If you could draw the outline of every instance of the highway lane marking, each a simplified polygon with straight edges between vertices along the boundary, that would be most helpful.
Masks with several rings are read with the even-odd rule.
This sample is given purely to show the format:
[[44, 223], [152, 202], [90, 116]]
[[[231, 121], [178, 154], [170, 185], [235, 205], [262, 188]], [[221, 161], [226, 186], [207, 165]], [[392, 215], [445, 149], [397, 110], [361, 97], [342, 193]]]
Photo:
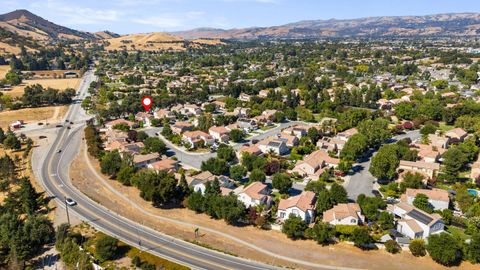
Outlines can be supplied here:
[[[156, 246], [159, 244], [149, 241], [145, 241], [155, 247], [163, 248], [169, 251], [178, 255], [187, 257], [195, 261], [202, 262], [206, 264], [218, 267], [222, 269], [231, 269], [215, 263], [207, 261], [173, 249], [165, 246]], [[135, 235], [126, 230], [117, 228], [117, 225], [105, 219], [102, 219], [106, 222], [112, 225], [124, 233], [131, 236], [135, 237]], [[126, 221], [120, 219], [111, 214], [107, 211], [106, 213], [113, 219], [117, 220], [121, 222], [130, 227], [135, 227]], [[76, 192], [70, 187], [66, 183], [61, 176], [57, 175], [58, 179], [64, 184], [62, 184], [68, 190], [75, 194]], [[58, 143], [56, 149], [62, 144], [64, 143], [64, 139], [67, 132], [63, 132], [60, 138], [56, 142]], [[48, 164], [48, 170], [50, 174], [52, 167], [52, 163], [55, 156], [51, 154]], [[93, 204], [87, 199], [83, 199], [92, 207], [98, 210], [103, 211], [99, 207]], [[83, 207], [80, 207], [85, 211], [92, 214], [94, 217], [101, 218], [90, 210]], [[59, 161], [57, 165], [57, 173], [59, 170], [61, 160], [64, 156], [63, 151], [60, 156]], [[157, 235], [155, 235], [147, 231], [143, 230], [141, 231], [145, 234], [161, 238]], [[181, 246], [177, 243], [172, 242], [176, 245], [185, 249], [189, 247]], [[80, 130], [80, 128], [75, 130], [76, 131], [71, 133], [68, 135], [73, 135]], [[202, 253], [198, 251], [195, 252], [205, 255], [210, 256], [212, 255]], [[168, 243], [170, 243], [166, 240], [162, 240]], [[185, 265], [185, 262], [179, 263]], [[53, 179], [49, 176], [50, 180]], [[59, 189], [58, 192], [62, 193]], [[52, 183], [56, 183], [53, 180]], [[79, 213], [76, 214], [81, 216]], [[76, 212], [74, 208], [74, 212]]]
[[[63, 129], [63, 133], [62, 133], [60, 138], [56, 140], [57, 147], [64, 144], [64, 139], [65, 135], [69, 133], [67, 129]], [[121, 217], [126, 220], [122, 220], [110, 214], [108, 210], [107, 214], [114, 219], [120, 221], [129, 227], [135, 227], [127, 222], [133, 222], [128, 219]], [[317, 264], [311, 264], [311, 266], [330, 269], [355, 269], [353, 268], [347, 268], [321, 265]], [[98, 210], [103, 211], [97, 205], [90, 202], [90, 198], [86, 197], [82, 199], [84, 199], [89, 205]], [[48, 167], [49, 173], [51, 170], [51, 164], [54, 158], [54, 154], [50, 151], [47, 155], [51, 156], [49, 160]], [[188, 255], [187, 257], [191, 258], [198, 261], [213, 265], [216, 264]], [[150, 231], [142, 230], [142, 232], [155, 237], [159, 238], [164, 241], [167, 241], [162, 239], [158, 236], [159, 232], [156, 232], [156, 234], [152, 234]], [[164, 247], [164, 248], [173, 252], [174, 253], [185, 256], [186, 254], [177, 251], [170, 248]], [[223, 258], [216, 258], [218, 259], [226, 261], [230, 263], [241, 264], [235, 261], [229, 261]], [[68, 113], [69, 118], [73, 111], [76, 111], [77, 107], [73, 107]], [[212, 255], [198, 251], [200, 250], [195, 250], [195, 252], [208, 256], [213, 257]], [[57, 172], [64, 154], [62, 153], [59, 160], [59, 164], [57, 166]], [[190, 249], [185, 246], [181, 246], [177, 243], [173, 243], [176, 245], [185, 249]], [[88, 212], [94, 214], [94, 216], [98, 216], [88, 209], [82, 208]], [[119, 230], [131, 235], [130, 232], [123, 229]], [[75, 194], [76, 192], [71, 188], [67, 184], [67, 188], [71, 190]], [[264, 269], [266, 268], [261, 268], [254, 266], [249, 266], [252, 268]], [[58, 177], [61, 181], [65, 183], [61, 177]], [[222, 266], [219, 266], [224, 269], [229, 269]], [[182, 240], [179, 240], [185, 243], [189, 243]], [[273, 256], [281, 259], [285, 259], [284, 258]], [[299, 262], [295, 262], [301, 264], [306, 264]], [[70, 135], [74, 135], [73, 131]], [[107, 221], [108, 223], [112, 224], [111, 222]], [[249, 261], [248, 259], [241, 259]], [[166, 238], [171, 238], [170, 236]], [[157, 243], [152, 243], [155, 245]], [[180, 264], [185, 264], [184, 262]], [[59, 193], [61, 193], [59, 189]], [[286, 259], [287, 261], [290, 259]], [[79, 215], [79, 213], [76, 214]]]

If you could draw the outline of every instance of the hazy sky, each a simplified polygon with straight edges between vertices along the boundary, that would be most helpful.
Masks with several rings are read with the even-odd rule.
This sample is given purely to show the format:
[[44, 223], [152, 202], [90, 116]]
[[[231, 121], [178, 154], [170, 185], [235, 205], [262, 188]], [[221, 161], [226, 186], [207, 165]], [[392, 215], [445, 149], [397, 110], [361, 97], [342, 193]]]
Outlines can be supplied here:
[[26, 9], [50, 21], [79, 30], [92, 31], [109, 30], [122, 34], [143, 32], [184, 30], [198, 27], [237, 28], [255, 26], [266, 26], [279, 25], [302, 20], [317, 19], [342, 19], [389, 15], [421, 15], [454, 12], [480, 12], [480, 0], [308, 0], [72, 0], [0, 0], [0, 13], [5, 13], [17, 9]]

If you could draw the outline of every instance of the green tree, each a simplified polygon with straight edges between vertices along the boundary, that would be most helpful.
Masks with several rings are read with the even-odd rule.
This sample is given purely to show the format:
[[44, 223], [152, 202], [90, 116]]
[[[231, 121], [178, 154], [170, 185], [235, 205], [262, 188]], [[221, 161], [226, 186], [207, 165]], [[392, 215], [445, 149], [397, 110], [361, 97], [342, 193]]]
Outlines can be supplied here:
[[218, 175], [220, 175], [228, 173], [229, 169], [229, 167], [227, 163], [224, 159], [216, 158], [211, 158], [206, 161], [202, 161], [201, 167], [202, 171], [209, 171], [213, 174]]
[[332, 242], [335, 235], [335, 228], [329, 224], [327, 223], [319, 222], [315, 224], [311, 230], [312, 238], [313, 239], [319, 244], [324, 245], [328, 244]]
[[372, 243], [373, 245], [374, 241], [371, 235], [370, 237], [370, 235], [368, 229], [364, 227], [359, 227], [355, 228], [352, 234], [351, 239], [354, 243], [355, 246], [360, 248], [363, 249], [369, 249]]
[[235, 160], [236, 156], [235, 151], [232, 147], [225, 144], [220, 144], [217, 150], [217, 158], [224, 160], [228, 162]]
[[116, 175], [119, 171], [121, 167], [122, 161], [121, 157], [118, 151], [114, 150], [116, 151], [108, 152], [102, 157], [100, 164], [102, 173], [112, 176], [116, 176]]
[[235, 180], [238, 181], [242, 180], [246, 175], [247, 173], [247, 169], [242, 165], [237, 165], [230, 167], [230, 177]]
[[408, 187], [409, 188], [418, 189], [423, 187], [423, 181], [424, 177], [423, 175], [419, 173], [414, 173], [408, 172], [403, 175], [403, 180], [400, 184], [400, 192], [404, 193]]
[[165, 154], [167, 150], [165, 143], [160, 139], [156, 137], [148, 137], [143, 141], [145, 148], [145, 150], [149, 153], [158, 153], [161, 155]]
[[343, 148], [340, 153], [340, 157], [343, 161], [344, 160], [356, 161], [361, 155], [365, 153], [368, 148], [366, 136], [360, 133], [358, 133], [349, 138], [349, 139]]
[[378, 118], [374, 120], [366, 120], [359, 123], [358, 128], [359, 133], [365, 135], [367, 141], [367, 145], [371, 147], [379, 145], [389, 138], [391, 137], [391, 133], [388, 127], [388, 121], [382, 118]]
[[330, 190], [330, 197], [333, 204], [345, 203], [348, 202], [348, 196], [347, 192], [344, 187], [336, 183], [333, 183]]
[[433, 206], [429, 203], [428, 198], [429, 197], [424, 194], [419, 193], [419, 194], [416, 195], [413, 202], [413, 205], [421, 210], [422, 210], [428, 213], [433, 213]]
[[432, 259], [439, 263], [443, 265], [449, 266], [458, 264], [462, 258], [462, 252], [461, 247], [455, 238], [449, 234], [445, 233], [436, 234], [429, 236], [428, 241], [426, 248]]
[[443, 165], [446, 180], [450, 181], [452, 182], [457, 180], [460, 170], [464, 167], [467, 162], [467, 158], [463, 152], [458, 148], [457, 147], [453, 147], [448, 150], [442, 155], [443, 161]]
[[385, 211], [383, 211], [379, 213], [378, 218], [378, 224], [382, 230], [386, 230], [393, 229], [394, 227], [394, 219], [393, 215]]
[[469, 244], [467, 247], [467, 252], [468, 260], [469, 260], [473, 263], [477, 264], [480, 263], [480, 232], [479, 234], [478, 232], [473, 234]]
[[436, 132], [437, 128], [436, 126], [430, 123], [428, 123], [422, 127], [420, 131], [421, 134], [423, 135], [434, 134]]
[[282, 173], [278, 173], [272, 176], [272, 184], [273, 188], [278, 189], [281, 194], [287, 194], [289, 189], [291, 188], [293, 183], [292, 180], [289, 175]]
[[290, 238], [296, 240], [296, 239], [300, 239], [304, 237], [305, 230], [307, 229], [307, 224], [299, 217], [295, 215], [290, 215], [288, 219], [286, 220], [285, 221], [282, 227], [282, 232], [288, 236]]
[[3, 145], [4, 144], [6, 148], [11, 149], [18, 150], [21, 148], [21, 144], [20, 140], [16, 137], [14, 133], [8, 133], [6, 137], [3, 141]]
[[230, 139], [234, 142], [239, 142], [243, 140], [245, 136], [244, 132], [242, 130], [236, 129], [234, 129], [230, 131], [229, 135]]
[[117, 255], [118, 251], [118, 241], [117, 239], [110, 236], [104, 236], [97, 241], [95, 245], [95, 254], [98, 259], [103, 262], [112, 259]]
[[316, 204], [316, 209], [318, 216], [323, 215], [323, 212], [332, 208], [334, 205], [331, 198], [330, 193], [328, 190], [324, 189], [325, 190], [321, 190], [318, 196]]
[[371, 164], [369, 171], [372, 175], [379, 179], [390, 179], [395, 176], [396, 170], [399, 164], [399, 160], [397, 156], [397, 147], [394, 145], [383, 145], [372, 159]]
[[266, 178], [266, 176], [263, 170], [257, 169], [253, 169], [249, 176], [249, 181], [252, 182], [265, 182]]
[[413, 255], [417, 257], [424, 256], [426, 255], [425, 244], [424, 240], [422, 239], [418, 239], [418, 238], [412, 240], [409, 245], [409, 249]]

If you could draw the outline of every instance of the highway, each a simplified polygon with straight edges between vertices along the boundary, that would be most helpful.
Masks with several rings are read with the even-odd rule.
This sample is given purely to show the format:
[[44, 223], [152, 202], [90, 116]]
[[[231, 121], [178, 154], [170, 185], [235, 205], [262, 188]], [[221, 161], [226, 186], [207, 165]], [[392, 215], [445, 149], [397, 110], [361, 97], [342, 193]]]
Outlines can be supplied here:
[[[76, 201], [77, 205], [69, 208], [70, 215], [75, 215], [81, 220], [100, 230], [144, 251], [189, 267], [193, 269], [281, 269], [272, 266], [229, 255], [192, 244], [185, 241], [168, 236], [123, 217], [96, 203], [74, 187], [69, 179], [69, 167], [76, 165], [71, 163], [79, 151], [82, 140], [82, 130], [88, 117], [78, 102], [71, 105], [65, 119], [75, 122], [69, 130], [66, 125], [58, 129], [54, 139], [50, 139], [48, 149], [44, 157], [41, 161], [41, 168], [37, 176], [48, 194], [55, 198], [58, 206], [64, 209], [64, 197], [69, 197]], [[78, 93], [80, 100], [86, 96], [89, 83], [95, 79], [93, 72], [88, 72], [84, 77]]]

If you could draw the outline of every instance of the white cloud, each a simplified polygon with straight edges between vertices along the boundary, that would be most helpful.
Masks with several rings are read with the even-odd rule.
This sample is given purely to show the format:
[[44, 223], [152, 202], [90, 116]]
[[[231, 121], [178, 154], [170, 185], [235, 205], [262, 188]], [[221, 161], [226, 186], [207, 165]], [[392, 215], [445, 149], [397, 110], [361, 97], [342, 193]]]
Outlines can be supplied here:
[[39, 9], [49, 13], [53, 13], [58, 16], [60, 20], [59, 23], [74, 25], [90, 25], [106, 23], [119, 21], [122, 13], [116, 10], [110, 9], [96, 9], [88, 8], [77, 6], [57, 0], [46, 0], [48, 1], [35, 2], [31, 4], [31, 7], [35, 9]]
[[170, 30], [183, 28], [189, 25], [193, 21], [195, 21], [203, 17], [205, 14], [204, 12], [194, 11], [179, 13], [163, 13], [156, 16], [152, 16], [144, 18], [138, 18], [132, 19], [132, 22], [151, 26], [165, 30], [167, 29]]

